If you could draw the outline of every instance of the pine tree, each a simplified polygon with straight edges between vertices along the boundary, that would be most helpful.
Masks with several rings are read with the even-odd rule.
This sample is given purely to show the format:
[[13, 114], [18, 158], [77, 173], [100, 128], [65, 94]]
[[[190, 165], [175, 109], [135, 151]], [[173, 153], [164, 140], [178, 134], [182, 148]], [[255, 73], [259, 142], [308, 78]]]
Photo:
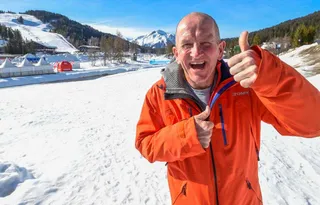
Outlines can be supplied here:
[[294, 47], [297, 47], [303, 45], [307, 40], [306, 38], [307, 30], [306, 26], [304, 24], [300, 24], [302, 25], [299, 25], [294, 34], [293, 33], [292, 43]]
[[259, 34], [257, 32], [254, 36], [252, 44], [255, 45], [260, 45], [261, 43], [261, 39]]
[[316, 33], [316, 28], [313, 26], [309, 26], [306, 30], [305, 39], [306, 37], [306, 43], [311, 44], [309, 43], [313, 43]]

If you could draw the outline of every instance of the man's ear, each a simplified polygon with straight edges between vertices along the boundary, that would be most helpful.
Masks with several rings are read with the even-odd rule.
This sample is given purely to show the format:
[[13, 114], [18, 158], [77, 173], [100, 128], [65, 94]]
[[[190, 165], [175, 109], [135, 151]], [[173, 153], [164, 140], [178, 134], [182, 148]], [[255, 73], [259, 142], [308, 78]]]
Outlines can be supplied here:
[[226, 42], [225, 41], [221, 41], [219, 44], [219, 53], [218, 60], [221, 60], [223, 57], [224, 51], [226, 46]]
[[172, 51], [174, 55], [175, 59], [179, 58], [178, 57], [178, 49], [176, 47], [172, 47]]

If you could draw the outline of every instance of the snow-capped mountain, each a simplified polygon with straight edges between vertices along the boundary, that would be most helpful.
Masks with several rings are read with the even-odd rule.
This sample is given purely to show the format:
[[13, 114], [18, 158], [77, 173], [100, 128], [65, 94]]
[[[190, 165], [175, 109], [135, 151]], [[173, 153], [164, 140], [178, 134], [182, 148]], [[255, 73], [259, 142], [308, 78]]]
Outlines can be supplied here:
[[[0, 24], [13, 29], [18, 29], [21, 33], [22, 37], [26, 40], [31, 40], [39, 43], [44, 45], [57, 47], [56, 51], [61, 52], [69, 52], [71, 53], [78, 50], [74, 46], [65, 39], [62, 35], [55, 33], [49, 32], [53, 27], [49, 24], [45, 24], [41, 21], [35, 17], [30, 15], [23, 14], [0, 13]], [[19, 23], [17, 19], [21, 16], [23, 19], [23, 24]]]
[[175, 44], [175, 35], [171, 34], [161, 30], [156, 30], [158, 31], [153, 31], [149, 34], [144, 36], [140, 36], [133, 40], [131, 42], [136, 41], [139, 45], [144, 46], [155, 48], [163, 48], [167, 46], [169, 44]]

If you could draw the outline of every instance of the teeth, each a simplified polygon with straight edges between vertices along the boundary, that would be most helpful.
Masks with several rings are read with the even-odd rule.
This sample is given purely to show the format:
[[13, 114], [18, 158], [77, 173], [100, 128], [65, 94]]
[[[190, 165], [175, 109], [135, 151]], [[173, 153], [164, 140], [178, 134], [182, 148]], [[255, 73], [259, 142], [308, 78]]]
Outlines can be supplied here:
[[193, 62], [189, 64], [195, 65], [204, 64], [204, 61], [200, 61], [202, 62]]

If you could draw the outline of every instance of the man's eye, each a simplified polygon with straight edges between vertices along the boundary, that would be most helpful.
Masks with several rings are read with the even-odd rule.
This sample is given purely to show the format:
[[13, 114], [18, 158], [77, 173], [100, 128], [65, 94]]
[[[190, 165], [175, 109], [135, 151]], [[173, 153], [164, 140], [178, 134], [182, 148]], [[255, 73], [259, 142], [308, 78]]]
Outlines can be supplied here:
[[204, 42], [200, 44], [203, 45], [201, 46], [207, 47], [211, 46], [211, 43], [209, 42]]
[[191, 48], [192, 46], [192, 44], [190, 43], [185, 43], [187, 44], [183, 44], [182, 47], [186, 49], [187, 48]]

